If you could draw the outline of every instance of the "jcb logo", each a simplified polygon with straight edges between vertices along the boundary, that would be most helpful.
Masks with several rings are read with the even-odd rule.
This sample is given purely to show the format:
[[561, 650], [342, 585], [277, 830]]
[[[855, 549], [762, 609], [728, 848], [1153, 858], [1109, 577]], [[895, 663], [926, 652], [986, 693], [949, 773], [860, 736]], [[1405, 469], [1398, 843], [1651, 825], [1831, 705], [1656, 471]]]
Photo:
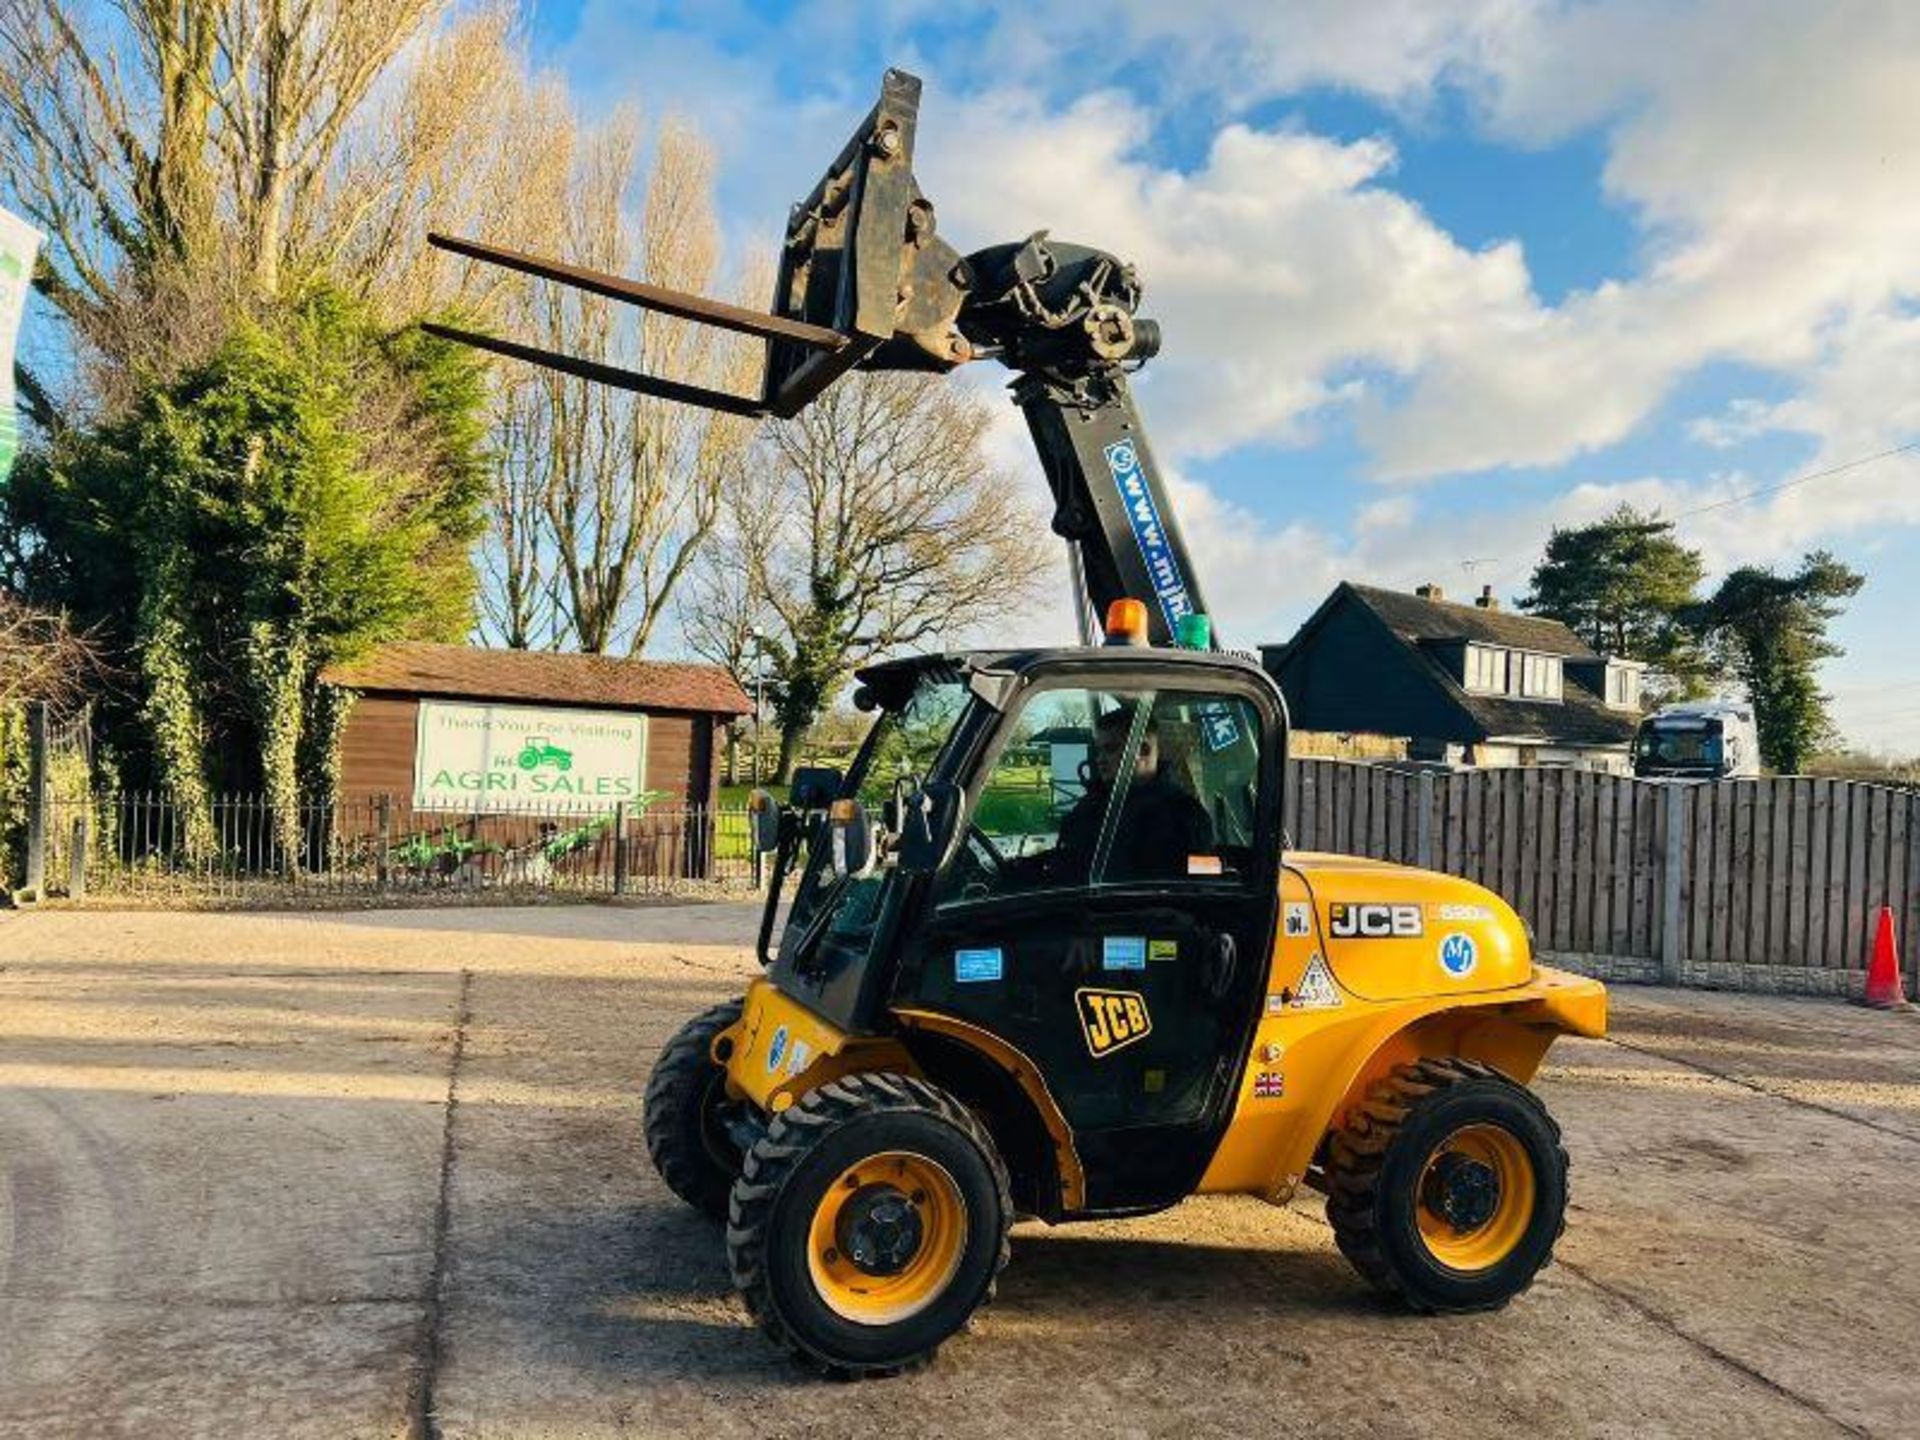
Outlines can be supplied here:
[[1136, 992], [1092, 989], [1080, 989], [1075, 992], [1080, 1020], [1090, 1052], [1096, 1058], [1103, 1057], [1146, 1036], [1151, 1030], [1151, 1021], [1143, 996]]
[[1425, 932], [1421, 905], [1413, 904], [1357, 903], [1333, 902], [1328, 907], [1329, 933], [1336, 938], [1400, 938], [1419, 937]]

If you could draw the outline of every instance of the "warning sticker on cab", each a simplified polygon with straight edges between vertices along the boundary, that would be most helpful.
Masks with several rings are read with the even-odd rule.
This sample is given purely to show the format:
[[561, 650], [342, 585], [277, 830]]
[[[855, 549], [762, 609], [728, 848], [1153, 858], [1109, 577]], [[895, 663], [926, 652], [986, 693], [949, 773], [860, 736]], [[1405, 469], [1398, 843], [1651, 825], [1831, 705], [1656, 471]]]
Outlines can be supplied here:
[[1001, 980], [1003, 975], [1003, 952], [997, 948], [956, 950], [954, 958], [955, 981], [961, 983], [993, 982]]

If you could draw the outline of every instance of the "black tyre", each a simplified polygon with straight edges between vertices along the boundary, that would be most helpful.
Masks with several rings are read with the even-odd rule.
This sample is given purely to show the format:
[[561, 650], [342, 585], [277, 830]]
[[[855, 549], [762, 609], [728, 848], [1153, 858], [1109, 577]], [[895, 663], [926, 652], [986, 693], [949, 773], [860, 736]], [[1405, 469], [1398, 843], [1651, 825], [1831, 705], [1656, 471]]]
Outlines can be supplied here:
[[686, 1024], [664, 1048], [650, 1076], [644, 1103], [644, 1133], [648, 1151], [659, 1174], [675, 1195], [715, 1219], [726, 1219], [729, 1192], [740, 1171], [743, 1155], [726, 1128], [730, 1106], [725, 1089], [725, 1069], [712, 1059], [711, 1048], [715, 1037], [740, 1019], [743, 1001], [734, 999], [709, 1009]]
[[1420, 1311], [1463, 1312], [1498, 1308], [1529, 1286], [1548, 1261], [1564, 1225], [1568, 1163], [1557, 1126], [1534, 1094], [1485, 1065], [1460, 1059], [1428, 1059], [1400, 1067], [1370, 1090], [1368, 1100], [1331, 1139], [1328, 1154], [1328, 1214], [1339, 1248], [1369, 1283]]
[[727, 1240], [731, 1273], [750, 1313], [768, 1336], [815, 1369], [846, 1378], [892, 1374], [924, 1364], [989, 1298], [1007, 1260], [1012, 1207], [1007, 1173], [988, 1134], [968, 1110], [950, 1095], [923, 1081], [886, 1073], [849, 1075], [813, 1091], [778, 1116], [750, 1151], [731, 1198]]

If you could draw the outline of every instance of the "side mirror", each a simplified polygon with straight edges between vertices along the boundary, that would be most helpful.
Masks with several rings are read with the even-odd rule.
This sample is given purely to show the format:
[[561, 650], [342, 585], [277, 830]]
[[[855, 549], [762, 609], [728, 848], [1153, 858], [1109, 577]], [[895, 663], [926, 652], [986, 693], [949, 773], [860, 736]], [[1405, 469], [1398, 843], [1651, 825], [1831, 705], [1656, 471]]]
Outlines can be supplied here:
[[747, 809], [750, 845], [755, 853], [766, 853], [775, 850], [779, 845], [780, 809], [775, 797], [765, 789], [754, 789], [748, 800]]
[[826, 810], [838, 797], [843, 783], [843, 774], [838, 768], [821, 766], [804, 766], [795, 768], [790, 789], [790, 802], [794, 808], [804, 811]]
[[908, 798], [902, 809], [900, 834], [896, 845], [897, 867], [906, 873], [929, 874], [938, 869], [950, 850], [958, 827], [963, 798], [961, 788], [950, 782], [932, 781]]
[[834, 801], [829, 811], [829, 857], [834, 874], [842, 878], [862, 878], [873, 871], [877, 859], [873, 823], [864, 806], [856, 798]]

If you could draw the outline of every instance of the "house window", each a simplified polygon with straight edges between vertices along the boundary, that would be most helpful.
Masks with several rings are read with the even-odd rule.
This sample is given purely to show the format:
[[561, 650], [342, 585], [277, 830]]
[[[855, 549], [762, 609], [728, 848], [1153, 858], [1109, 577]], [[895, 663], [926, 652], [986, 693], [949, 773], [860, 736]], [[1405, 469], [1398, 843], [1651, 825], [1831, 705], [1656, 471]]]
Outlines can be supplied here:
[[1562, 662], [1559, 657], [1523, 653], [1520, 658], [1520, 682], [1519, 693], [1526, 698], [1561, 700], [1563, 694]]
[[1466, 647], [1464, 686], [1471, 692], [1503, 694], [1508, 690], [1509, 676], [1509, 651], [1474, 645]]
[[1627, 709], [1638, 709], [1640, 697], [1640, 673], [1631, 667], [1622, 665], [1608, 666], [1609, 691], [1608, 696], [1609, 703], [1616, 708]]

